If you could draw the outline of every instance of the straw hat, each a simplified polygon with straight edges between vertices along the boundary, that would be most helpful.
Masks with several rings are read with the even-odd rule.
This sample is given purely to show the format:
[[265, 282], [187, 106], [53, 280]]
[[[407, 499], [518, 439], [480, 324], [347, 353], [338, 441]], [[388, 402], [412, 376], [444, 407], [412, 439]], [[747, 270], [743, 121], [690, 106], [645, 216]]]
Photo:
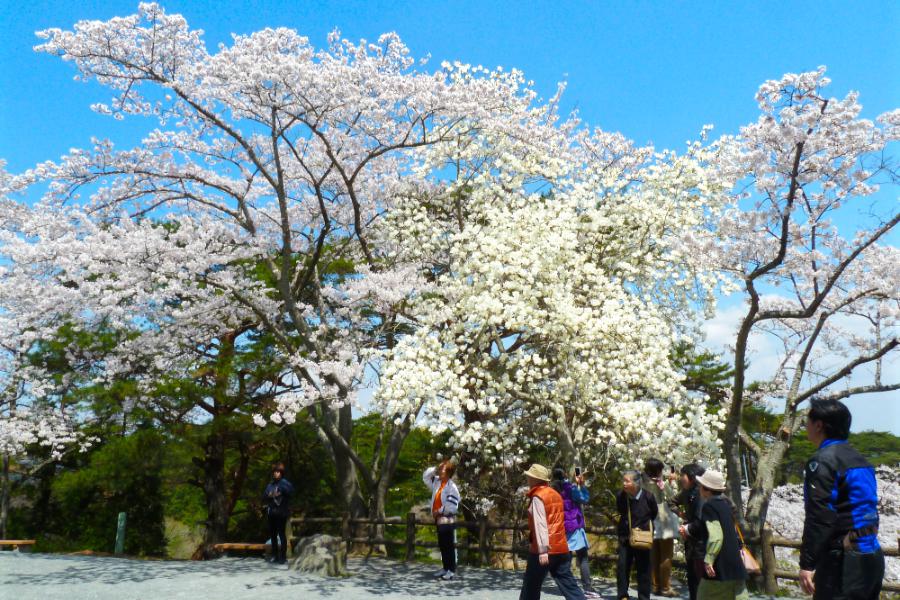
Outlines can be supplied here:
[[710, 490], [715, 491], [725, 491], [726, 487], [725, 477], [719, 472], [711, 470], [707, 470], [704, 474], [696, 478], [696, 482]]
[[551, 480], [551, 474], [550, 470], [546, 467], [542, 465], [536, 463], [531, 465], [531, 466], [524, 474], [529, 477], [540, 480], [548, 482]]

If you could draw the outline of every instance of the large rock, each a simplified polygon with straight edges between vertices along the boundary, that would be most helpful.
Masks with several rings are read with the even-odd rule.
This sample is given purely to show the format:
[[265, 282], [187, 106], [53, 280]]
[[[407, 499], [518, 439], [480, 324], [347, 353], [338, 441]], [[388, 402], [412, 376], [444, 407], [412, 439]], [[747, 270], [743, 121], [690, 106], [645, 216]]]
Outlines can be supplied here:
[[297, 542], [294, 555], [291, 561], [291, 569], [327, 576], [340, 576], [347, 575], [346, 566], [346, 546], [341, 539], [328, 535], [318, 534], [312, 536], [300, 538]]

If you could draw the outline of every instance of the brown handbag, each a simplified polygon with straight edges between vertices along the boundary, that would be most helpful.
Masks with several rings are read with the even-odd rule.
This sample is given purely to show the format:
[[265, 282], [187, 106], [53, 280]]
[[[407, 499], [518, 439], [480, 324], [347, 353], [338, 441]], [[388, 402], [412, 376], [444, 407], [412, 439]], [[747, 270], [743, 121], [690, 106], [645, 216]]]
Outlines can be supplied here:
[[739, 525], [735, 522], [735, 528], [741, 543], [740, 550], [742, 561], [746, 571], [750, 575], [760, 575], [762, 572], [760, 565], [746, 545]]
[[628, 518], [630, 535], [629, 536], [629, 546], [632, 548], [642, 550], [651, 550], [653, 544], [652, 521], [649, 530], [645, 530], [632, 527], [630, 504], [629, 500], [626, 497], [626, 503], [628, 510]]

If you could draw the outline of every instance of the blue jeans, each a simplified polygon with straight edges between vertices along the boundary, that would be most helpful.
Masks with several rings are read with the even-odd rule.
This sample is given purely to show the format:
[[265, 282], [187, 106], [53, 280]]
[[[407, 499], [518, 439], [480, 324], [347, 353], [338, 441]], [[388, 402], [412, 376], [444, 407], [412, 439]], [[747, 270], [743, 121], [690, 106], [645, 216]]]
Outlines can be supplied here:
[[548, 572], [554, 579], [560, 591], [567, 600], [585, 600], [584, 594], [571, 571], [571, 557], [570, 553], [549, 555], [549, 565], [545, 566], [541, 565], [537, 554], [529, 553], [522, 587], [519, 600], [538, 600], [541, 595], [541, 589]]

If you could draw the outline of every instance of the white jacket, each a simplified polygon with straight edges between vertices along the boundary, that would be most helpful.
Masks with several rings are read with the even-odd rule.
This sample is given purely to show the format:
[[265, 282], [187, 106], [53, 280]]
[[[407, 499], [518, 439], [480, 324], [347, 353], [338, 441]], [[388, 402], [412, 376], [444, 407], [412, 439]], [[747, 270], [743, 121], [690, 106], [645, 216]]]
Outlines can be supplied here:
[[[441, 507], [439, 514], [445, 517], [454, 517], [458, 511], [460, 499], [460, 493], [454, 481], [449, 479], [441, 492]], [[440, 477], [437, 475], [435, 467], [429, 467], [423, 474], [423, 481], [431, 492], [431, 506], [433, 506], [436, 495], [440, 489], [441, 485]]]

